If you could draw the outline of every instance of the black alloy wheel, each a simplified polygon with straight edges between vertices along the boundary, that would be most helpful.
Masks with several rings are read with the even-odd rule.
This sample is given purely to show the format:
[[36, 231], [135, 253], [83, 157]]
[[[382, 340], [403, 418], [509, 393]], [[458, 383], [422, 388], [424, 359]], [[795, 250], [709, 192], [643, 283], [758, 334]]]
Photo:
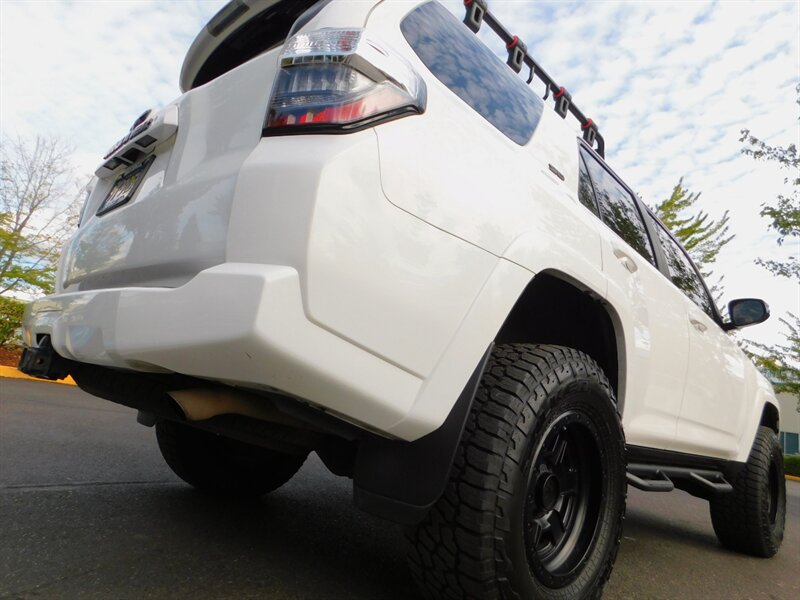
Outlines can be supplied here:
[[575, 578], [595, 538], [602, 497], [601, 467], [596, 433], [591, 424], [580, 412], [566, 412], [550, 424], [535, 452], [535, 456], [528, 474], [528, 492], [525, 505], [525, 546], [529, 566], [539, 580], [552, 587], [563, 587]]

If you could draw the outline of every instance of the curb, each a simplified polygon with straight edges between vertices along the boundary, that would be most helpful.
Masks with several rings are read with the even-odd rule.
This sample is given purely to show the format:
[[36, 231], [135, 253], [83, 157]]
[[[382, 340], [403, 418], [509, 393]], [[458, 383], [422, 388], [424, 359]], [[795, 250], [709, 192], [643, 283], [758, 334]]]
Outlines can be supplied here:
[[800, 482], [800, 477], [792, 475], [786, 474], [785, 475], [785, 479], [793, 481]]
[[55, 383], [75, 386], [76, 384], [70, 375], [62, 380], [53, 381], [36, 378], [27, 375], [21, 372], [17, 369], [13, 367], [5, 366], [0, 365], [0, 377], [44, 382], [51, 383]]

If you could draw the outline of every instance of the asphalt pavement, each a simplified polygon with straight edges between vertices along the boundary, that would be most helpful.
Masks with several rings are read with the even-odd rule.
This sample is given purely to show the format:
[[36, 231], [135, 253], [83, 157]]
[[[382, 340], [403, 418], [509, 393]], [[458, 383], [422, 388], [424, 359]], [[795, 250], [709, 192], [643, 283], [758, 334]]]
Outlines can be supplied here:
[[[162, 461], [151, 429], [136, 424], [134, 411], [89, 396], [70, 386], [0, 378], [0, 598], [7, 599], [250, 599], [333, 599], [414, 600], [418, 598], [404, 561], [402, 529], [353, 509], [350, 481], [330, 475], [313, 455], [289, 484], [256, 503], [230, 503], [204, 498], [179, 481]], [[681, 492], [649, 495], [630, 488], [624, 538], [605, 600], [720, 599], [800, 599], [800, 483], [788, 482], [787, 535], [779, 555], [767, 560], [738, 555], [720, 547], [714, 535], [706, 503]]]

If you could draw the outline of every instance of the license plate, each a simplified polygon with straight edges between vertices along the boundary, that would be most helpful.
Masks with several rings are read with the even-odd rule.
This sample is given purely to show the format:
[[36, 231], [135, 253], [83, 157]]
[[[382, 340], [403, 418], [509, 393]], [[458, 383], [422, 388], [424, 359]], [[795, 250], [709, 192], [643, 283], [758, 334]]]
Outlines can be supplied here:
[[123, 205], [132, 199], [145, 176], [147, 171], [155, 158], [155, 156], [150, 156], [142, 163], [122, 174], [115, 182], [106, 197], [100, 205], [96, 213], [99, 216]]

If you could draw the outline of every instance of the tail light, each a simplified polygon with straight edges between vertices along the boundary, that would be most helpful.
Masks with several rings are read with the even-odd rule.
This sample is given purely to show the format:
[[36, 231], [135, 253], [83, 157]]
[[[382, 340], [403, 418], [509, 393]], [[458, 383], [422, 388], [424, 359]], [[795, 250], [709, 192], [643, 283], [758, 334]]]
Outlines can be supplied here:
[[287, 42], [280, 56], [280, 70], [275, 82], [263, 135], [321, 132], [350, 132], [404, 115], [421, 113], [425, 110], [426, 90], [424, 82], [407, 61], [374, 41], [367, 38], [363, 29], [343, 29], [327, 28], [293, 36]]

